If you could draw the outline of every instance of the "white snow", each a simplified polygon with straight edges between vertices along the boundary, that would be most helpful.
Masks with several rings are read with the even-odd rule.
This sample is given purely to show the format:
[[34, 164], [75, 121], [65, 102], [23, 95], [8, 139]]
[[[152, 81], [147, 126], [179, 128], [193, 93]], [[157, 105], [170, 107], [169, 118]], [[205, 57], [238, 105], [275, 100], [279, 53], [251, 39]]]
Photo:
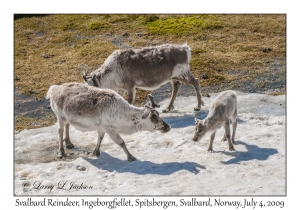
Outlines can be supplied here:
[[[25, 130], [15, 134], [14, 151], [14, 177], [15, 181], [14, 190], [15, 195], [41, 195], [45, 196], [56, 195], [80, 195], [84, 196], [93, 195], [132, 195], [136, 196], [145, 195], [153, 196], [158, 195], [170, 196], [177, 195], [199, 196], [204, 195], [210, 196], [239, 195], [286, 195], [286, 95], [276, 96], [244, 93], [236, 91], [238, 99], [238, 122], [235, 147], [236, 151], [229, 152], [227, 142], [221, 142], [224, 132], [223, 128], [217, 131], [214, 143], [214, 153], [207, 153], [208, 144], [210, 135], [208, 134], [198, 142], [193, 142], [192, 138], [194, 130], [194, 118], [203, 119], [207, 114], [210, 106], [217, 94], [212, 94], [210, 98], [203, 98], [205, 104], [200, 112], [194, 112], [193, 108], [196, 103], [196, 97], [178, 97], [174, 103], [176, 110], [169, 113], [162, 113], [161, 110], [167, 106], [169, 99], [164, 100], [160, 104], [162, 108], [158, 109], [161, 117], [173, 128], [167, 134], [142, 132], [131, 135], [122, 135], [128, 149], [139, 161], [128, 162], [122, 149], [118, 146], [106, 135], [100, 147], [101, 157], [91, 157], [91, 153], [96, 146], [97, 138], [97, 132], [82, 133], [70, 127], [70, 138], [76, 149], [66, 149], [67, 156], [66, 160], [57, 158], [58, 138], [56, 125], [39, 129]], [[69, 189], [72, 182], [79, 186], [86, 186], [86, 189]], [[85, 167], [86, 171], [77, 170], [78, 166]], [[29, 185], [23, 186], [29, 181]]]

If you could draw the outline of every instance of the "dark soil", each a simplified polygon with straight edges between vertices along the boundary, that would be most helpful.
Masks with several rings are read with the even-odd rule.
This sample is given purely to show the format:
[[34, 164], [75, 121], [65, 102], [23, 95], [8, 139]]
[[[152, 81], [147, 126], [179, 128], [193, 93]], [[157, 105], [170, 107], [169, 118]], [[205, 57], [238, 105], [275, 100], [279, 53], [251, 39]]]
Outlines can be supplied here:
[[46, 114], [53, 113], [51, 109], [49, 101], [45, 99], [41, 100], [40, 100], [36, 98], [20, 94], [17, 90], [18, 89], [14, 88], [14, 113], [15, 117], [19, 115], [23, 115], [30, 118], [43, 118]]

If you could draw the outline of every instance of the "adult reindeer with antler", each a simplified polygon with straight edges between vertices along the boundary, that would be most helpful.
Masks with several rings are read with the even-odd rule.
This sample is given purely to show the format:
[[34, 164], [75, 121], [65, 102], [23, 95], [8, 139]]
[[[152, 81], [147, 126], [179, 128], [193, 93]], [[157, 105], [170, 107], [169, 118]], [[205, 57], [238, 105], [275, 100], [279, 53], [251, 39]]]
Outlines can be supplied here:
[[[142, 109], [131, 105], [118, 94], [114, 91], [109, 89], [101, 89], [84, 84], [74, 83], [66, 83], [68, 84], [54, 85], [50, 87], [45, 98], [50, 99], [51, 108], [56, 115], [58, 120], [59, 148], [58, 157], [62, 157], [66, 155], [64, 150], [63, 143], [65, 140], [66, 148], [74, 148], [74, 145], [71, 143], [69, 135], [69, 126], [71, 125], [82, 132], [98, 130], [98, 140], [97, 145], [93, 153], [96, 156], [100, 156], [100, 144], [106, 132], [109, 135], [111, 139], [123, 149], [127, 156], [128, 161], [133, 161], [137, 159], [129, 153], [120, 134], [130, 134], [144, 130], [152, 132], [157, 130], [163, 133], [170, 131], [171, 127], [160, 118], [158, 112], [154, 109], [157, 105], [155, 104], [151, 95], [148, 96], [149, 101]], [[64, 128], [66, 133], [64, 140], [63, 138]]]

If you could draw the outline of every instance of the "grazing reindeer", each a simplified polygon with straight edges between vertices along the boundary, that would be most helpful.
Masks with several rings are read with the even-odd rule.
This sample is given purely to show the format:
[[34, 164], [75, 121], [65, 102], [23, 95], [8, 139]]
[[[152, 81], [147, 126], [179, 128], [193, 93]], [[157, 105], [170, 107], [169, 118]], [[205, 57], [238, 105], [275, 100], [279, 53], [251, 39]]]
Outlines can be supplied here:
[[[215, 137], [216, 130], [223, 126], [225, 129], [225, 133], [222, 141], [228, 140], [229, 148], [230, 152], [234, 150], [235, 136], [237, 125], [237, 99], [236, 94], [232, 91], [222, 91], [217, 97], [210, 108], [208, 116], [204, 120], [200, 120], [196, 119], [195, 130], [193, 140], [196, 141], [200, 140], [208, 131], [212, 131], [210, 139], [210, 143], [207, 151], [213, 151], [213, 141]], [[232, 136], [230, 136], [230, 118], [232, 121], [232, 128], [233, 126]]]
[[193, 109], [196, 111], [200, 111], [201, 107], [204, 103], [201, 99], [201, 92], [198, 80], [193, 77], [190, 72], [190, 66], [191, 52], [190, 47], [186, 44], [182, 45], [170, 44], [165, 44], [159, 46], [140, 48], [142, 49], [128, 49], [116, 50], [108, 57], [100, 68], [94, 71], [88, 76], [84, 73], [83, 78], [86, 83], [92, 86], [103, 88], [107, 88], [115, 90], [121, 90], [127, 92], [128, 96], [128, 101], [131, 105], [134, 102], [137, 88], [145, 90], [154, 90], [158, 88], [162, 85], [171, 82], [173, 88], [171, 100], [167, 108], [162, 111], [166, 112], [174, 109], [174, 101], [181, 86], [181, 82], [189, 84], [193, 86], [196, 92], [197, 98], [197, 106]]
[[[153, 132], [157, 130], [163, 133], [170, 131], [170, 126], [161, 119], [157, 111], [153, 107], [153, 98], [149, 96], [149, 103], [143, 108], [138, 108], [129, 104], [119, 95], [115, 91], [108, 89], [102, 89], [89, 86], [85, 84], [73, 83], [69, 83], [61, 85], [54, 85], [49, 88], [46, 98], [50, 100], [51, 107], [54, 113], [56, 114], [58, 121], [59, 146], [58, 157], [62, 157], [65, 156], [63, 145], [64, 140], [67, 148], [74, 148], [74, 146], [71, 142], [69, 136], [69, 126], [72, 125], [78, 130], [85, 132], [98, 130], [98, 143], [92, 155], [99, 156], [100, 154], [100, 145], [105, 133], [109, 135], [111, 139], [123, 149], [127, 156], [128, 161], [133, 161], [137, 159], [129, 153], [122, 138], [121, 139], [120, 133], [129, 134], [143, 130]], [[64, 127], [66, 131], [66, 138], [63, 140]]]

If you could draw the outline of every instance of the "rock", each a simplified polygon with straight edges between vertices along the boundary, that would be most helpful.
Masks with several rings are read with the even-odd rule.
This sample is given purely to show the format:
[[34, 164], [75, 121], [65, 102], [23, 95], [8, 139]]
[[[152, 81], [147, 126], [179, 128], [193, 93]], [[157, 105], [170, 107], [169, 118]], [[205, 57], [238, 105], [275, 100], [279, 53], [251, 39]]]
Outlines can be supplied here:
[[34, 92], [36, 91], [29, 90], [29, 93], [32, 94], [39, 94], [39, 92]]
[[125, 33], [122, 34], [123, 37], [128, 37], [129, 35], [129, 34], [125, 32]]
[[264, 53], [268, 53], [272, 51], [272, 49], [270, 48], [263, 48], [262, 51]]
[[86, 167], [78, 165], [77, 164], [76, 169], [80, 171], [85, 171], [86, 169]]
[[141, 33], [135, 33], [136, 36], [139, 37], [143, 36], [145, 34]]
[[42, 57], [46, 59], [50, 57], [49, 56], [45, 54], [42, 54]]
[[206, 73], [204, 73], [200, 75], [203, 79], [208, 79], [208, 77]]

